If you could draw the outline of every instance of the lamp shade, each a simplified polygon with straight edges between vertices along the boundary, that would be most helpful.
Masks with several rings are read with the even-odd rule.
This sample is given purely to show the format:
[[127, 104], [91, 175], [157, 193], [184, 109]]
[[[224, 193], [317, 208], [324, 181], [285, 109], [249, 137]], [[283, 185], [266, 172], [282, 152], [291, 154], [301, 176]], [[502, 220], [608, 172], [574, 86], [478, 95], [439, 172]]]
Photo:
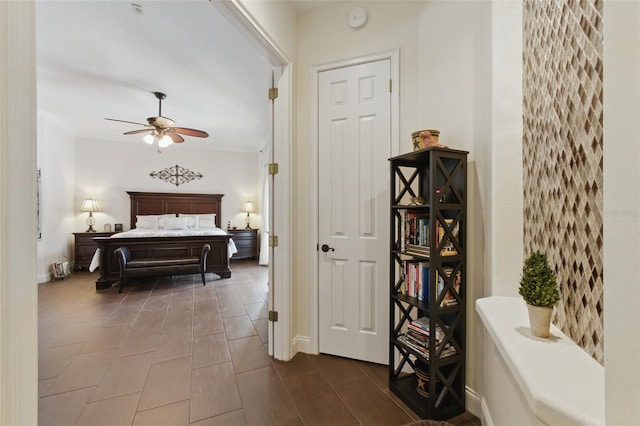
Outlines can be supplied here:
[[253, 203], [250, 201], [248, 201], [244, 203], [242, 212], [250, 213], [254, 211], [253, 209], [254, 209]]
[[99, 211], [99, 207], [97, 201], [90, 198], [88, 199], [84, 200], [81, 207], [81, 211], [84, 212], [97, 212]]

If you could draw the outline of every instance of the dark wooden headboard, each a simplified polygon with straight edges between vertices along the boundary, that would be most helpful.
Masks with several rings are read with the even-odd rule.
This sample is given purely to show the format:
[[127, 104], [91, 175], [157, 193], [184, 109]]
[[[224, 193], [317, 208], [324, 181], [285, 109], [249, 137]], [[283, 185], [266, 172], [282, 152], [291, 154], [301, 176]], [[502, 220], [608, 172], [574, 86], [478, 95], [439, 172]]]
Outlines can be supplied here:
[[130, 227], [135, 229], [136, 219], [136, 215], [175, 214], [205, 214], [216, 213], [216, 226], [220, 228], [221, 218], [221, 202], [224, 194], [195, 194], [175, 193], [133, 192], [127, 191], [130, 197]]

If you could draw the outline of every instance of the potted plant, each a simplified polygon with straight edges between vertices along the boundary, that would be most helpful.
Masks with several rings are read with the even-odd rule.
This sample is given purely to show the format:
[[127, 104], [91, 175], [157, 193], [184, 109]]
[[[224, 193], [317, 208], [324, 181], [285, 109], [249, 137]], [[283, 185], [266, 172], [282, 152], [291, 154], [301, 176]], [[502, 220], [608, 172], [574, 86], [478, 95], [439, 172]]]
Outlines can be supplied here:
[[554, 306], [559, 302], [559, 295], [556, 277], [549, 264], [546, 256], [538, 251], [534, 251], [525, 261], [520, 282], [519, 293], [527, 304], [532, 335], [540, 337], [548, 337], [552, 312]]

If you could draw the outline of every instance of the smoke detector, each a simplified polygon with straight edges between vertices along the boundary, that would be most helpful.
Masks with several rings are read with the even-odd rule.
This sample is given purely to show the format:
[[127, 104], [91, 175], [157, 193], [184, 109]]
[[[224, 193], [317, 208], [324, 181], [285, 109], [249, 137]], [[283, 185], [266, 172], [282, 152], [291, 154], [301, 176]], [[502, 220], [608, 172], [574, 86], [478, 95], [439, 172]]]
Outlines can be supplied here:
[[134, 3], [131, 3], [132, 11], [133, 9], [134, 14], [143, 15], [144, 15], [143, 9], [142, 5]]

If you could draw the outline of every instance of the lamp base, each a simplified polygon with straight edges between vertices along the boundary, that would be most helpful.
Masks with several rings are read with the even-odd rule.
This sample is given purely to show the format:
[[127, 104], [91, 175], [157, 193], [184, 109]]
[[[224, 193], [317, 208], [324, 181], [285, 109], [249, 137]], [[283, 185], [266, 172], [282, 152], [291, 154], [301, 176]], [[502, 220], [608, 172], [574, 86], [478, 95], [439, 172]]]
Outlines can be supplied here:
[[89, 212], [89, 215], [86, 221], [87, 226], [88, 224], [88, 229], [84, 232], [91, 233], [96, 232], [93, 226], [96, 222], [94, 218], [93, 217], [92, 212]]
[[248, 230], [252, 229], [248, 223], [247, 226], [243, 229]]

